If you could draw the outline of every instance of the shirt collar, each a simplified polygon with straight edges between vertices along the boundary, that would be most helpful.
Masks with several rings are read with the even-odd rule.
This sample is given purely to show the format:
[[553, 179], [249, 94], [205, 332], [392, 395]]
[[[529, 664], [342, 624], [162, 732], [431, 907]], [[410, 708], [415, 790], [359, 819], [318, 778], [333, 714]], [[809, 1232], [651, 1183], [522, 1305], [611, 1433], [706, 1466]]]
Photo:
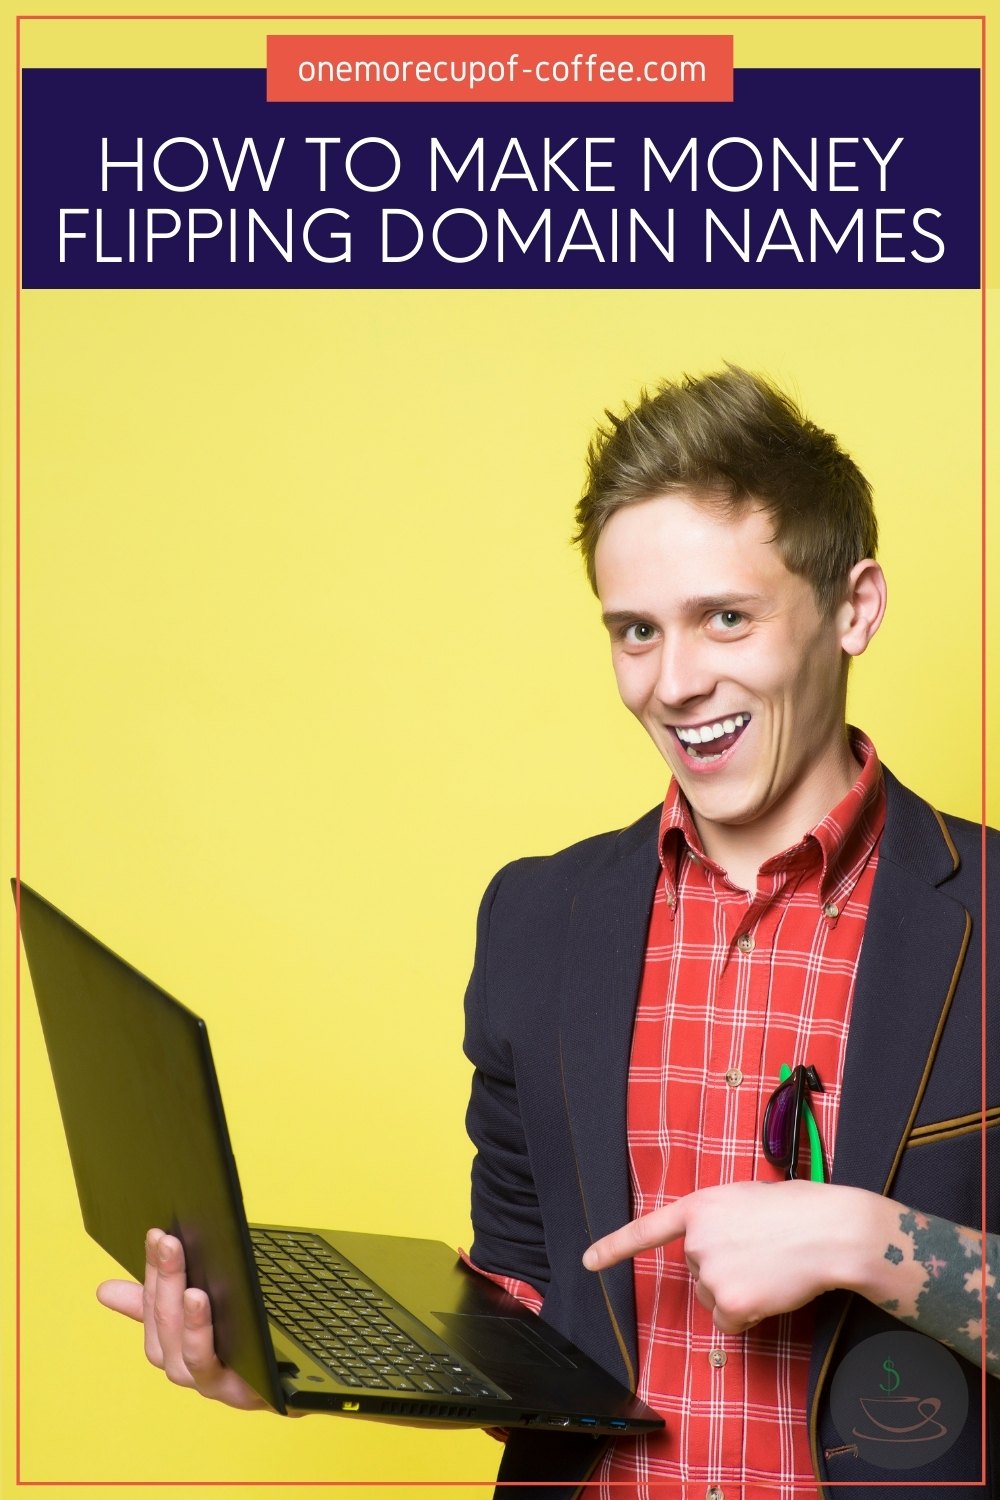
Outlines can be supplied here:
[[[760, 868], [764, 873], [820, 862], [819, 900], [826, 906], [843, 906], [879, 841], [885, 821], [885, 786], [880, 763], [871, 740], [861, 731], [849, 725], [851, 751], [861, 767], [857, 779], [842, 800], [796, 844], [766, 860]], [[675, 904], [680, 862], [686, 847], [706, 870], [722, 880], [726, 873], [704, 853], [688, 802], [675, 779], [671, 778], [660, 821], [659, 846], [668, 902]]]

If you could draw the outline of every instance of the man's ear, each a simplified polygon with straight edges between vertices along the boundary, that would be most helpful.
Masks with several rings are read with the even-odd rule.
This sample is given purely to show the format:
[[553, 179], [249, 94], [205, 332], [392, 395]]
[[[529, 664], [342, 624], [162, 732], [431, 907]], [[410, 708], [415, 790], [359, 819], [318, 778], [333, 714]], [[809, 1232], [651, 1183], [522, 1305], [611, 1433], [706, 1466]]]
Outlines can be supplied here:
[[862, 654], [879, 628], [885, 611], [887, 596], [886, 580], [881, 566], [872, 559], [863, 559], [854, 566], [848, 576], [848, 583], [845, 597], [837, 612], [841, 646], [847, 655], [853, 657]]

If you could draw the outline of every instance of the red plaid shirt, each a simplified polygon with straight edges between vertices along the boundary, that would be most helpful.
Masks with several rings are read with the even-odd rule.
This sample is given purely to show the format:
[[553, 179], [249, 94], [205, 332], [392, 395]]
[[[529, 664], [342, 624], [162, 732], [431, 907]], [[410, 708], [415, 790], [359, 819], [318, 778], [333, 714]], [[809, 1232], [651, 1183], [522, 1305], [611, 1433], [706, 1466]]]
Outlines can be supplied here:
[[[868, 738], [852, 730], [852, 749], [864, 768], [848, 794], [801, 842], [763, 863], [754, 895], [731, 885], [722, 869], [704, 855], [687, 804], [672, 782], [660, 821], [663, 878], [658, 884], [650, 921], [629, 1072], [628, 1127], [633, 1213], [637, 1217], [704, 1186], [783, 1176], [766, 1162], [759, 1144], [763, 1112], [783, 1064], [812, 1063], [825, 1091], [811, 1096], [829, 1176], [853, 988], [884, 819], [885, 794], [878, 759]], [[614, 1500], [614, 1496], [679, 1493], [719, 1500], [750, 1500], [761, 1492], [788, 1500], [813, 1500], [817, 1494], [804, 1417], [813, 1316], [810, 1307], [766, 1321], [744, 1335], [722, 1335], [696, 1299], [679, 1240], [635, 1258], [635, 1285], [641, 1397], [666, 1418], [665, 1432], [613, 1445], [584, 1492], [587, 1500]], [[508, 1288], [537, 1308], [540, 1299], [532, 1288], [507, 1281]]]

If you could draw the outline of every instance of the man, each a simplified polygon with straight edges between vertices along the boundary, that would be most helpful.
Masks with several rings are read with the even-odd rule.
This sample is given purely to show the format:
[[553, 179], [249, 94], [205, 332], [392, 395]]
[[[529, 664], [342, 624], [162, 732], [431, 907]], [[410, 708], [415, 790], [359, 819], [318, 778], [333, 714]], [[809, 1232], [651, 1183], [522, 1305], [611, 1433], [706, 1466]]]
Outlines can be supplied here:
[[[980, 1473], [979, 1382], [982, 1244], [954, 1225], [980, 1224], [980, 829], [941, 818], [881, 770], [871, 743], [845, 727], [847, 668], [877, 631], [886, 602], [869, 487], [849, 457], [766, 382], [735, 370], [664, 388], [604, 431], [593, 445], [578, 534], [608, 630], [619, 690], [674, 772], [666, 804], [628, 829], [501, 872], [483, 902], [468, 1008], [467, 1050], [477, 1069], [468, 1124], [479, 1151], [474, 1172], [475, 1262], [524, 1295], [544, 1293], [544, 1315], [648, 1399], [667, 1418], [666, 1434], [590, 1456], [593, 1496], [647, 1492], [648, 1481], [686, 1482], [689, 1495], [816, 1495], [818, 1478], [849, 1481], [976, 1479]], [[934, 1343], [928, 1381], [968, 1380], [970, 1418], [949, 1449], [926, 1423], [909, 1446], [865, 1440], [863, 1422], [836, 1425], [829, 1400], [842, 1366], [841, 1405], [851, 1396], [849, 1355], [901, 1320], [956, 1348], [962, 1361]], [[833, 1183], [786, 1180], [761, 1151], [762, 1118], [783, 1066], [812, 1065], [823, 1090], [809, 1095]], [[500, 1477], [569, 1479], [587, 1472], [586, 1439], [556, 1450], [530, 1434], [512, 1435]], [[1000, 1369], [1000, 1269], [994, 1237], [988, 1279], [993, 1370]], [[990, 1103], [1000, 1101], [1000, 1069], [993, 1058]], [[858, 1396], [880, 1397], [863, 1368]]]
[[[820, 1482], [854, 1483], [953, 1481], [938, 1493], [993, 1495], [995, 1457], [982, 1489], [979, 1372], [984, 1285], [991, 1316], [986, 1357], [997, 1369], [1000, 1271], [996, 1241], [964, 1228], [981, 1222], [980, 1056], [982, 929], [980, 830], [936, 814], [882, 770], [870, 741], [845, 727], [847, 668], [878, 630], [886, 600], [868, 484], [839, 446], [764, 381], [735, 370], [664, 387], [602, 433], [593, 446], [577, 534], [604, 613], [620, 692], [674, 772], [666, 803], [628, 829], [499, 872], [484, 898], [467, 1009], [467, 1051], [476, 1068], [468, 1124], [478, 1150], [473, 1177], [474, 1264], [542, 1307], [542, 1314], [665, 1414], [665, 1435], [605, 1448], [585, 1437], [515, 1432], [508, 1441], [500, 1479], [564, 1482], [547, 1494], [652, 1495], [658, 1483], [712, 1500], [741, 1495], [816, 1496]], [[207, 1298], [184, 1288], [180, 1245], [153, 1230], [144, 1300], [147, 1352], [174, 1379], [234, 1404], [260, 1404], [213, 1356]], [[100, 1293], [108, 1304], [141, 1317], [138, 1289], [111, 1282]], [[818, 1181], [785, 1178], [808, 1169], [793, 1128], [802, 1121]], [[940, 1394], [958, 1389], [970, 1414], [948, 1427], [934, 1415], [959, 1409]], [[989, 1104], [1000, 1098], [1000, 1060], [992, 1059]], [[909, 1326], [931, 1337], [885, 1345]], [[864, 1363], [878, 1353], [879, 1386]]]

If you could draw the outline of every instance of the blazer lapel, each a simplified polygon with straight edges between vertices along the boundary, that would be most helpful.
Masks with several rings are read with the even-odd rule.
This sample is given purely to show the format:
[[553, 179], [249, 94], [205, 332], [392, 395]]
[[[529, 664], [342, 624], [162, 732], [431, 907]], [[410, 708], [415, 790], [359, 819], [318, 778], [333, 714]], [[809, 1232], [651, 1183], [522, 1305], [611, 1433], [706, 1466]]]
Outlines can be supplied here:
[[887, 820], [860, 958], [846, 1053], [834, 1157], [833, 1181], [864, 1187], [879, 1193], [888, 1191], [920, 1102], [968, 944], [971, 922], [965, 908], [936, 886], [954, 870], [954, 852], [933, 811], [887, 775]]
[[[887, 817], [860, 959], [851, 1016], [834, 1153], [833, 1181], [890, 1194], [897, 1166], [921, 1101], [968, 946], [972, 925], [970, 914], [939, 887], [957, 868], [957, 853], [933, 809], [903, 787], [883, 768], [886, 779]], [[810, 1378], [809, 1425], [814, 1464], [819, 1471], [818, 1424], [821, 1398], [831, 1368], [836, 1345], [853, 1298], [849, 1293], [829, 1293], [817, 1300]]]
[[[560, 1004], [560, 1044], [563, 1086], [588, 1232], [595, 1239], [619, 1227], [631, 1217], [627, 1139], [627, 1088], [633, 1024], [644, 959], [649, 917], [659, 866], [656, 842], [659, 808], [624, 832], [608, 866], [592, 875], [575, 895], [568, 939]], [[600, 1275], [608, 1312], [626, 1363], [635, 1375], [636, 1343], [632, 1266], [628, 1261]]]

